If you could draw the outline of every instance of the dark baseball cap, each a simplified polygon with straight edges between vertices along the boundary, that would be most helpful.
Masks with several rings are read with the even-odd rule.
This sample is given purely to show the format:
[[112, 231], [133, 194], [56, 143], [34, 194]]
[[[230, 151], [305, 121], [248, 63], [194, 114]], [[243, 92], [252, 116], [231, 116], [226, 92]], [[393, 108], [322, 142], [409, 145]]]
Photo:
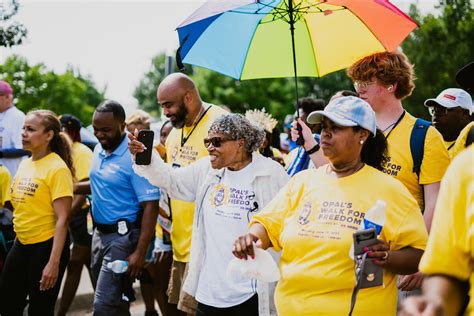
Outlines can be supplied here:
[[82, 126], [82, 124], [80, 120], [75, 116], [70, 114], [64, 114], [60, 116], [60, 121], [63, 127], [67, 127], [71, 128], [75, 130], [80, 130]]

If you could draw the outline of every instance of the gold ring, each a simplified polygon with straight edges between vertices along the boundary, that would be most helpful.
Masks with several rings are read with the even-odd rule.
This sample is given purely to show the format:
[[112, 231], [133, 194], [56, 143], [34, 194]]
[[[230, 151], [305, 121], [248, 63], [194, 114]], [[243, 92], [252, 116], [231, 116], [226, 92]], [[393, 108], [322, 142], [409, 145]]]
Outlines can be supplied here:
[[388, 251], [384, 251], [385, 254], [384, 255], [381, 259], [383, 260], [387, 260], [389, 255]]

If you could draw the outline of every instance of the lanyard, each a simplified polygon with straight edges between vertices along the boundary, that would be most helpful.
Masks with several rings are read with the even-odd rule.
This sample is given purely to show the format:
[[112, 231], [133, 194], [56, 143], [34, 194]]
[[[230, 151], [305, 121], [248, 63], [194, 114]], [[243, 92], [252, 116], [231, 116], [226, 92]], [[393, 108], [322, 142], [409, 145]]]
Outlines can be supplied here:
[[406, 112], [404, 110], [403, 112], [398, 119], [394, 124], [392, 128], [387, 134], [385, 137], [387, 140], [388, 138], [391, 133], [397, 126], [401, 121], [403, 118]]
[[195, 129], [198, 125], [199, 123], [205, 115], [209, 109], [210, 109], [212, 105], [208, 107], [199, 118], [199, 119], [194, 125], [192, 129], [189, 134], [185, 137], [184, 136], [184, 128], [182, 128], [181, 137], [181, 147], [183, 147], [187, 141], [191, 136]]

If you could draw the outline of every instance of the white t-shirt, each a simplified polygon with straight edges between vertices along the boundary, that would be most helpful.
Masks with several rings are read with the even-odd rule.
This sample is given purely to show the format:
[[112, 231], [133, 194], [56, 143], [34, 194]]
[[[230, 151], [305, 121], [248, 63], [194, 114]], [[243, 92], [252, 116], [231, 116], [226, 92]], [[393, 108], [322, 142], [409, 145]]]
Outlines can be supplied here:
[[[12, 149], [14, 148], [19, 149], [23, 148], [22, 143], [22, 136], [23, 127], [25, 119], [25, 114], [18, 109], [14, 105], [5, 111], [0, 113], [0, 149]], [[0, 158], [0, 164], [4, 165], [9, 171], [13, 179], [20, 163], [25, 157], [20, 157], [18, 158]]]
[[253, 213], [259, 209], [255, 201], [255, 194], [252, 188], [253, 170], [253, 163], [238, 171], [225, 170], [220, 182], [208, 191], [203, 203], [203, 226], [205, 238], [205, 251], [203, 268], [200, 274], [196, 296], [196, 300], [203, 304], [220, 308], [232, 307], [243, 303], [256, 293], [256, 281], [240, 276], [233, 277], [233, 281], [227, 277], [226, 271], [229, 263], [234, 257], [231, 251], [233, 243], [238, 236], [242, 235], [247, 231], [249, 221]]

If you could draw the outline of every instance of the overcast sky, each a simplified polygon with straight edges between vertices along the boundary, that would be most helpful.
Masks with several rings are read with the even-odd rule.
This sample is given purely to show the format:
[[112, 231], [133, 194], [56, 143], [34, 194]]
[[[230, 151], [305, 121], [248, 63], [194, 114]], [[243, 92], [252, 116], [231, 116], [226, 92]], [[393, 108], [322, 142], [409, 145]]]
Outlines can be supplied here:
[[[161, 52], [173, 52], [178, 46], [176, 27], [181, 22], [205, 1], [199, 0], [176, 0], [172, 1], [154, 0], [141, 1], [79, 0], [46, 1], [42, 0], [20, 0], [21, 7], [18, 14], [12, 19], [23, 23], [28, 29], [28, 39], [24, 45], [8, 49], [0, 48], [0, 63], [11, 54], [19, 54], [27, 58], [30, 63], [43, 63], [49, 68], [62, 73], [69, 64], [83, 73], [91, 75], [100, 90], [106, 87], [106, 96], [122, 103], [129, 112], [137, 106], [132, 94], [140, 79], [150, 67], [152, 57]], [[424, 12], [432, 10], [436, 0], [418, 0], [419, 5]], [[405, 11], [410, 3], [417, 0], [396, 0], [391, 1]], [[0, 0], [1, 4], [10, 1]]]

